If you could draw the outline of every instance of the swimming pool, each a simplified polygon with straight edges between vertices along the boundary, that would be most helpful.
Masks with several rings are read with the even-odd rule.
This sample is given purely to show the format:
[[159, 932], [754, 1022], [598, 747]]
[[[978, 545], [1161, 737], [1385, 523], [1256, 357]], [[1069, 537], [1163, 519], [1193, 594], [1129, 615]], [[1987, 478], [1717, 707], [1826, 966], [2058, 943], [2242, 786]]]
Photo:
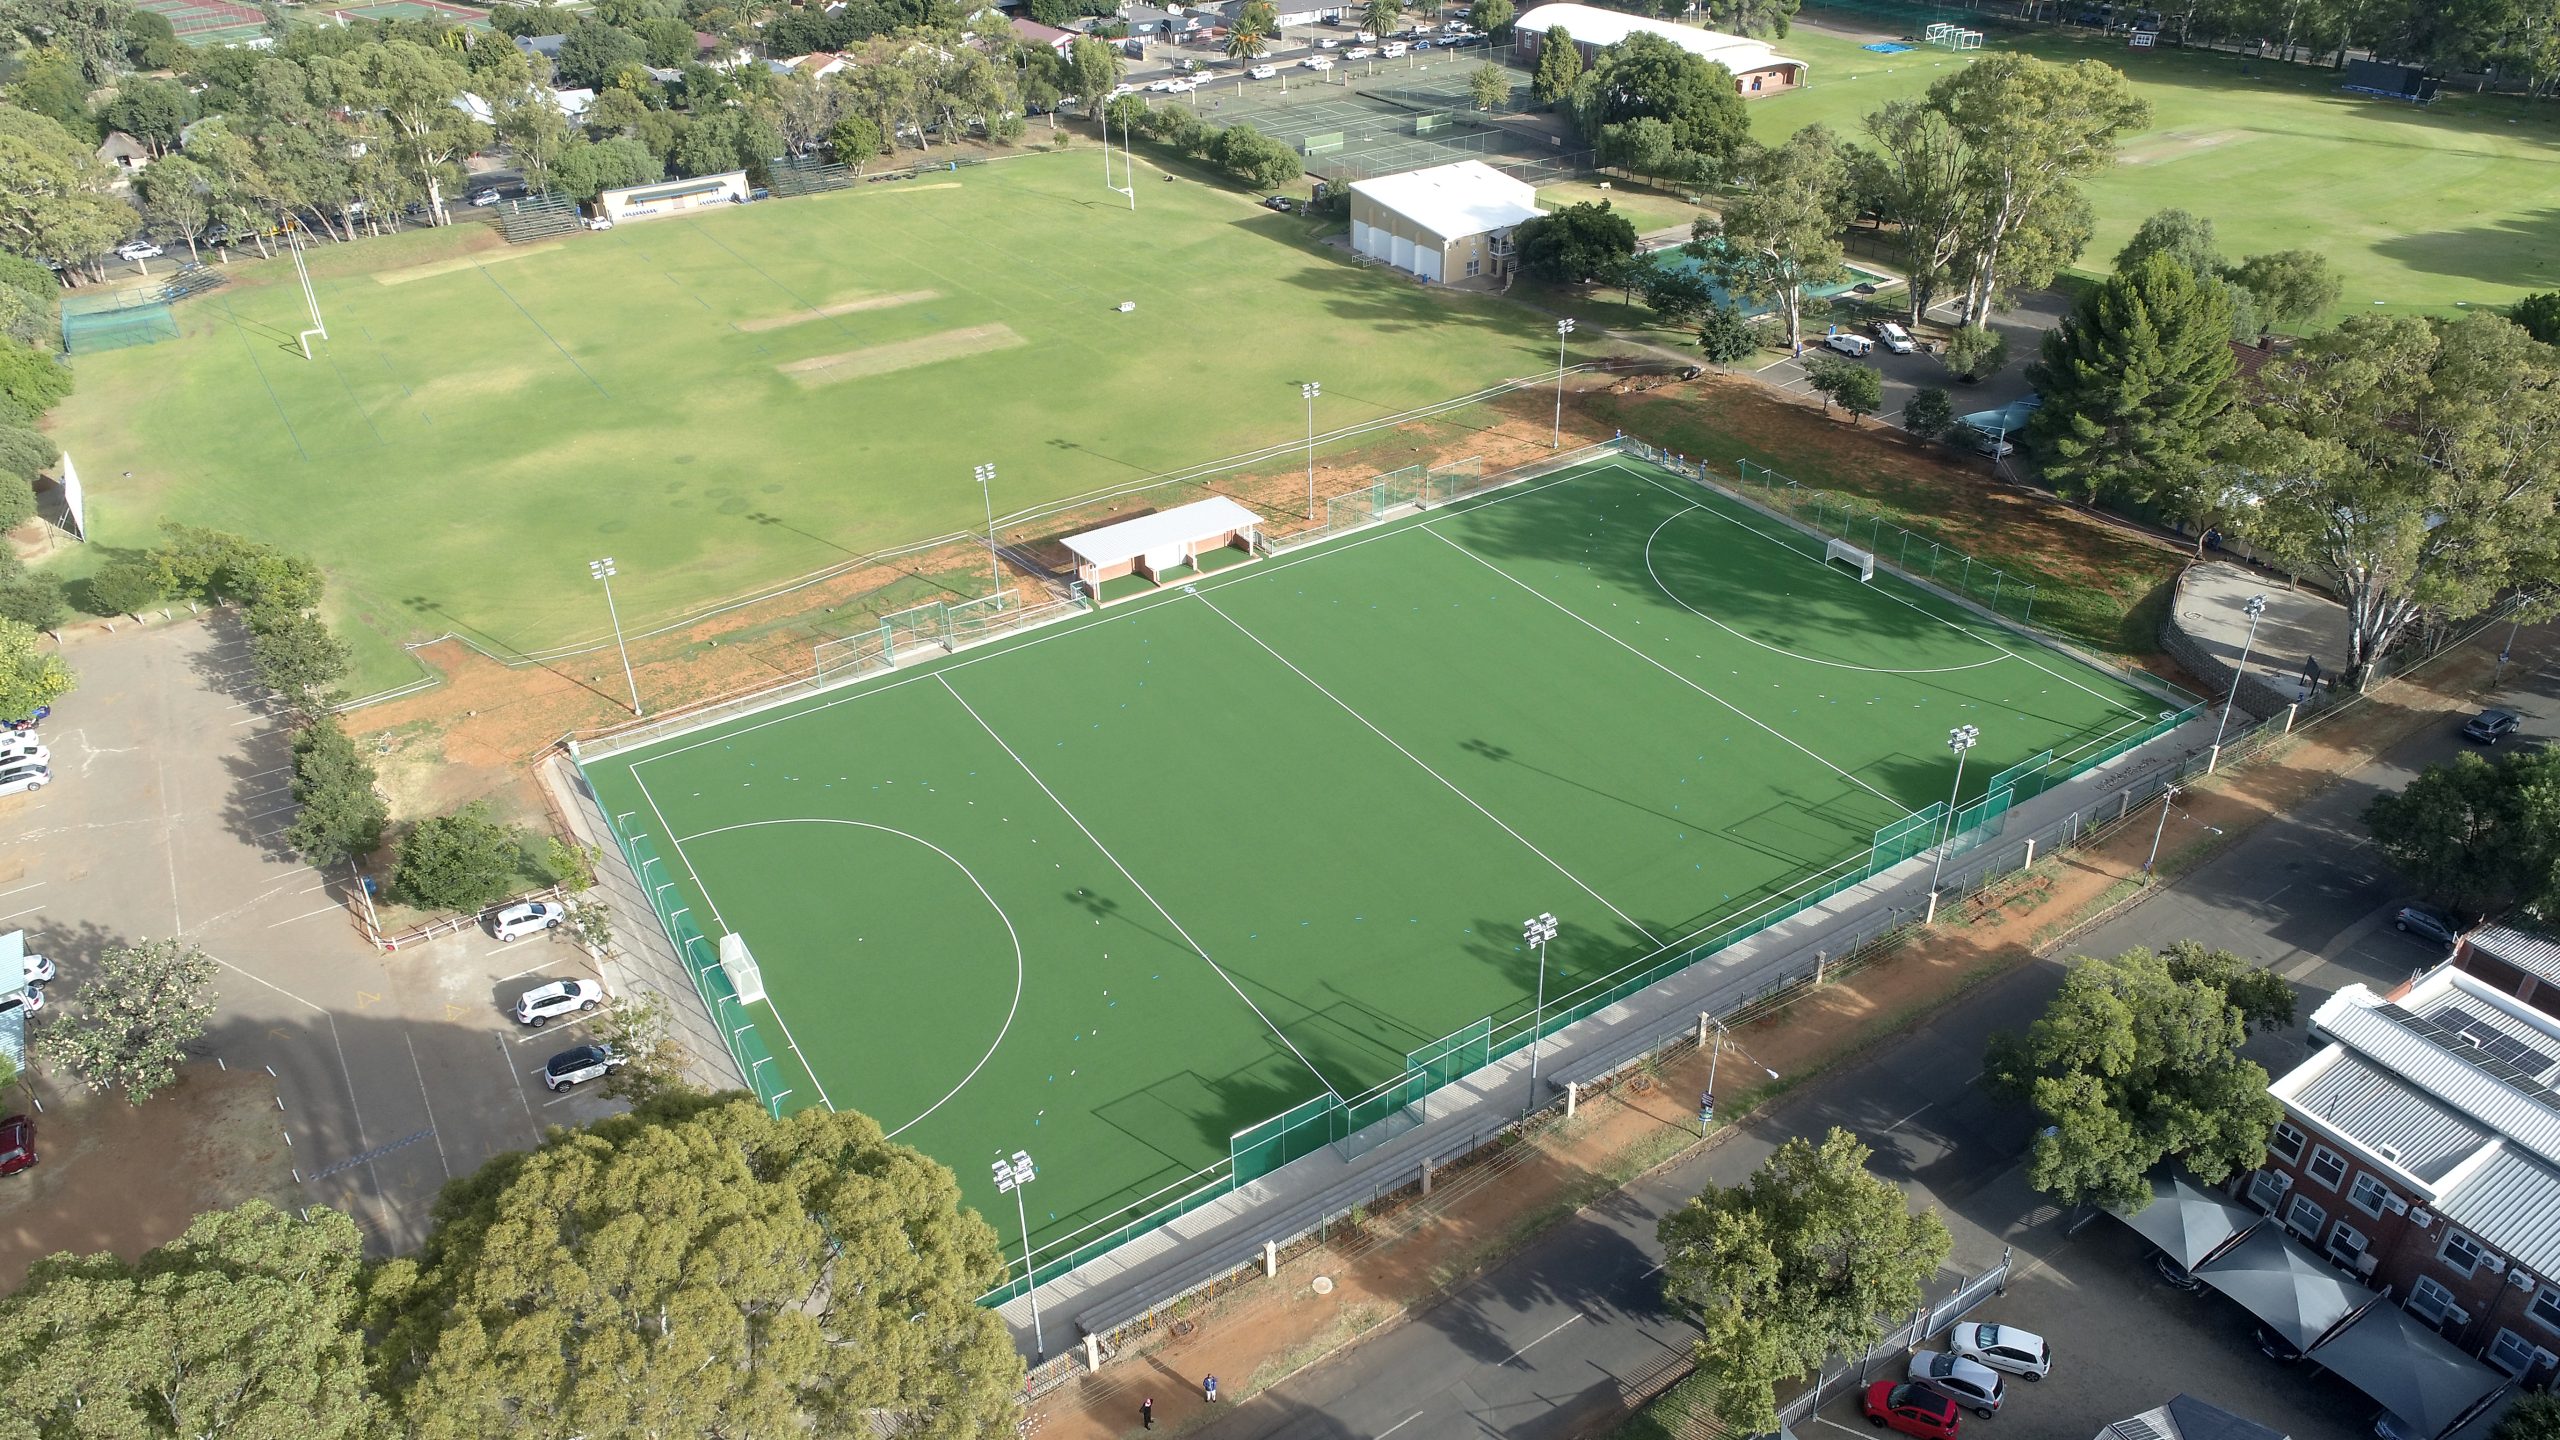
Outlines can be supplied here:
[[[1828, 298], [1852, 292], [1862, 284], [1880, 289], [1901, 283], [1897, 277], [1851, 264], [1846, 266], [1847, 278], [1810, 289], [1812, 295]], [[1657, 268], [1700, 273], [1706, 263], [1678, 246], [1669, 246], [1650, 252], [1645, 258]], [[1737, 305], [1747, 319], [1773, 312], [1773, 304], [1739, 302], [1710, 277], [1708, 285], [1720, 305]]]

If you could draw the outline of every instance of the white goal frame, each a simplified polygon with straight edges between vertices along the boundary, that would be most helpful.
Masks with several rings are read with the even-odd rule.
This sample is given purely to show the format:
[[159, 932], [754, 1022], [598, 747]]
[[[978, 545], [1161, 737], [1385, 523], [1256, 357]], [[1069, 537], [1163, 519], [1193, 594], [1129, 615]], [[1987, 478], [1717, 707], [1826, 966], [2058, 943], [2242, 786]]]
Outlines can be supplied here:
[[1842, 539], [1831, 539], [1827, 544], [1824, 560], [1826, 567], [1834, 563], [1846, 563], [1855, 571], [1862, 582], [1871, 582], [1875, 572], [1875, 558], [1872, 552], [1854, 546]]
[[742, 937], [735, 933], [723, 934], [718, 944], [718, 960], [742, 1004], [752, 1004], [765, 1001], [767, 997], [759, 966], [750, 953]]

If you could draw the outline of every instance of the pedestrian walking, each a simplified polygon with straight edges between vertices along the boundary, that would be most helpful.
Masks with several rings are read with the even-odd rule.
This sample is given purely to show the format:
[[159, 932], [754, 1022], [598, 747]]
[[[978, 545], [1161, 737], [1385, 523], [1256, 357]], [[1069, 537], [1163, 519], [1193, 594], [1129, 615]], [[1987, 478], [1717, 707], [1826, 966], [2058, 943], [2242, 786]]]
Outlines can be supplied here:
[[1213, 1373], [1204, 1377], [1204, 1397], [1206, 1402], [1213, 1404], [1218, 1401], [1218, 1383]]
[[1142, 1428], [1152, 1431], [1153, 1425], [1153, 1418], [1154, 1402], [1151, 1396], [1143, 1401], [1141, 1406]]

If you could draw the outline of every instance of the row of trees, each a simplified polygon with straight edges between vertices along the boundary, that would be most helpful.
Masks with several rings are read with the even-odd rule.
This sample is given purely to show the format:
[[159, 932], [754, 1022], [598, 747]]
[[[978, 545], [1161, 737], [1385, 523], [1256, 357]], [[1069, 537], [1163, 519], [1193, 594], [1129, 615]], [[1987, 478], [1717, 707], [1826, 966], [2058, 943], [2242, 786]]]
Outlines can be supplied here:
[[584, 1130], [556, 1129], [539, 1149], [502, 1156], [448, 1187], [419, 1254], [368, 1262], [355, 1224], [322, 1206], [291, 1216], [260, 1201], [199, 1217], [179, 1239], [130, 1263], [108, 1254], [46, 1258], [0, 1306], [0, 1378], [30, 1432], [173, 1437], [230, 1434], [434, 1440], [516, 1433], [636, 1440], [642, 1437], [889, 1431], [964, 1440], [1012, 1435], [1023, 1368], [997, 1315], [973, 1302], [1005, 1273], [994, 1231], [961, 1205], [951, 1173], [856, 1114], [813, 1109], [777, 1122], [744, 1097], [672, 1092]]
[[1285, 184], [1303, 174], [1303, 163], [1292, 146], [1245, 123], [1221, 128], [1205, 124], [1193, 110], [1174, 103], [1151, 107], [1134, 94], [1107, 105], [1109, 124], [1129, 128], [1188, 157], [1207, 163], [1253, 189], [1268, 189]]

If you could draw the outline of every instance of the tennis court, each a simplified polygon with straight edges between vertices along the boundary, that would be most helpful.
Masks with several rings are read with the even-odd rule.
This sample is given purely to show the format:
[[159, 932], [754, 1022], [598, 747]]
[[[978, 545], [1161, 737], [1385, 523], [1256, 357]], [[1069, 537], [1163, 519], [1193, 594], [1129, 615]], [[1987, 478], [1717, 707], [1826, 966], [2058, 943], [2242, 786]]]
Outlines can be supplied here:
[[1518, 1034], [1540, 980], [1520, 922], [1551, 910], [1563, 925], [1545, 960], [1550, 1019], [1588, 984], [1748, 929], [1867, 869], [1879, 832], [1950, 796], [1949, 728], [1979, 726], [1965, 794], [2022, 761], [2062, 774], [2151, 733], [2173, 706], [1912, 585], [1825, 563], [1823, 541], [1650, 464], [1606, 456], [1054, 625], [585, 764], [588, 778], [635, 854], [651, 851], [706, 936], [743, 935], [771, 993], [769, 1047], [815, 1091], [785, 1099], [861, 1110], [956, 1170], [967, 1198], [1014, 1235], [987, 1166], [1021, 1148], [1041, 1165], [1026, 1199], [1042, 1272], [1119, 1225], [1287, 1158], [1267, 1119], [1295, 1110], [1373, 1116], [1446, 1037]]
[[1298, 149], [1311, 173], [1344, 181], [1473, 158], [1520, 173], [1519, 166], [1562, 173], [1583, 168], [1580, 151], [1567, 158], [1549, 137], [1477, 109], [1467, 84], [1474, 69], [1489, 62], [1504, 67], [1513, 95], [1500, 109], [1517, 110], [1528, 105], [1529, 72], [1508, 65], [1506, 48], [1467, 47], [1398, 57], [1339, 62], [1340, 68], [1323, 76], [1293, 69], [1272, 80], [1219, 86], [1194, 102], [1204, 118], [1221, 125], [1248, 123]]

